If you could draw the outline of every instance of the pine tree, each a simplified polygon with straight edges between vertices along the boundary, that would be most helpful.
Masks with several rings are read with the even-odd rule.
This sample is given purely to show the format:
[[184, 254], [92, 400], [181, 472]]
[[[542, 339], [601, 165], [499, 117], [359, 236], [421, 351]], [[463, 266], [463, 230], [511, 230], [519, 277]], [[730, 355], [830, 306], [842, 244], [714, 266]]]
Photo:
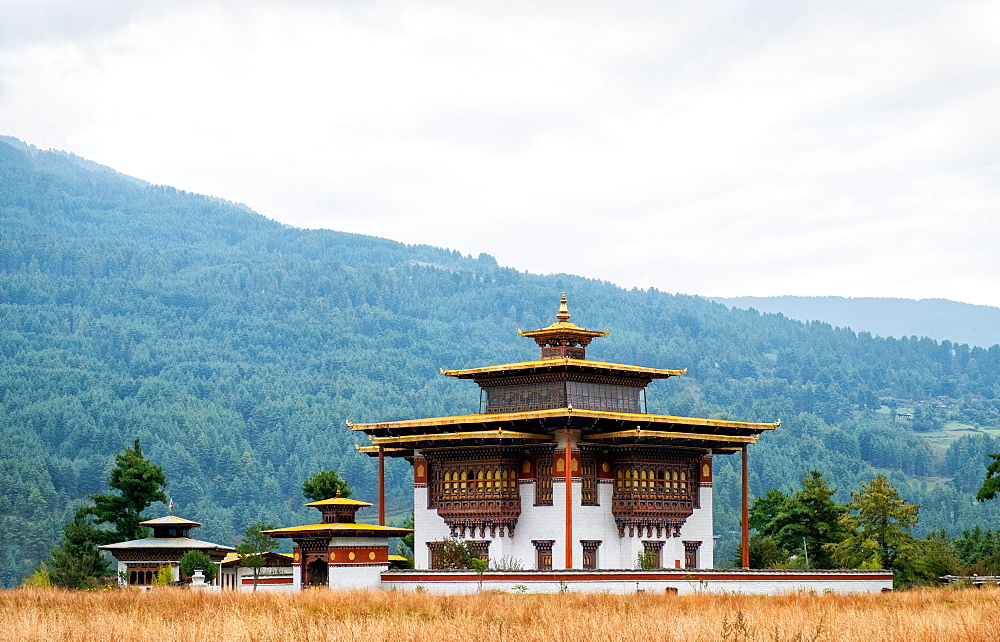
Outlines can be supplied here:
[[302, 491], [304, 496], [312, 501], [320, 501], [338, 496], [346, 498], [351, 495], [351, 491], [347, 484], [346, 480], [342, 480], [334, 470], [322, 470], [303, 482], [302, 487]]
[[850, 566], [865, 568], [884, 568], [899, 572], [906, 571], [906, 556], [917, 545], [917, 541], [907, 530], [918, 522], [919, 506], [907, 503], [890, 484], [884, 475], [879, 475], [866, 485], [862, 484], [860, 492], [852, 493], [852, 500], [848, 505], [849, 514], [842, 519], [842, 524], [850, 533], [836, 548], [839, 559]]
[[93, 588], [101, 584], [100, 578], [111, 573], [111, 565], [97, 546], [104, 533], [94, 528], [87, 520], [86, 509], [79, 509], [73, 520], [65, 524], [63, 528], [64, 538], [61, 546], [53, 550], [51, 561], [42, 564], [49, 568], [49, 576], [53, 584], [65, 588], [78, 589]]
[[152, 463], [144, 456], [137, 438], [132, 448], [125, 447], [124, 452], [116, 455], [116, 465], [108, 478], [108, 486], [120, 494], [98, 494], [89, 496], [96, 504], [86, 510], [87, 514], [93, 515], [98, 523], [109, 523], [115, 527], [115, 531], [107, 534], [104, 543], [128, 541], [145, 537], [149, 530], [139, 525], [145, 518], [141, 512], [157, 501], [165, 503], [169, 500], [162, 489], [166, 486], [166, 479], [161, 467]]

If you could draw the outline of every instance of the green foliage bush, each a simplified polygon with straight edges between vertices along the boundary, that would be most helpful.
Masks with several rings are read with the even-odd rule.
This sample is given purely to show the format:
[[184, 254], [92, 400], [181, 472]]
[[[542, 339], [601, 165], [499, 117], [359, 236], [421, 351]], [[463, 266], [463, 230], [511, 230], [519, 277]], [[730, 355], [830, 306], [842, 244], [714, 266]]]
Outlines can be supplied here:
[[215, 579], [218, 570], [215, 564], [205, 552], [198, 550], [189, 550], [180, 558], [180, 570], [183, 576], [191, 577], [196, 569], [202, 569], [206, 582], [210, 582]]

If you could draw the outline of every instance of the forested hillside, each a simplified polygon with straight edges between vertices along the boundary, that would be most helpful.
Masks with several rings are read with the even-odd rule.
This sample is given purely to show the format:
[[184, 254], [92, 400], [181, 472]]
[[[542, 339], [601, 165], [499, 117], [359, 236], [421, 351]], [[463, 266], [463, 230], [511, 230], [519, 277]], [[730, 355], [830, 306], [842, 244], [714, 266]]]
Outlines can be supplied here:
[[714, 301], [745, 309], [752, 307], [760, 312], [780, 313], [790, 318], [805, 321], [820, 320], [839, 327], [847, 327], [885, 337], [926, 336], [940, 341], [945, 340], [987, 348], [1000, 342], [1000, 308], [982, 305], [975, 305], [940, 299], [854, 298], [836, 297], [777, 296], [773, 297], [739, 297], [729, 298], [711, 297]]
[[[795, 483], [812, 467], [827, 473], [843, 496], [879, 471], [888, 471], [904, 498], [922, 505], [921, 529], [1000, 525], [1000, 502], [976, 504], [971, 497], [982, 480], [987, 452], [1000, 451], [1000, 440], [989, 434], [1000, 425], [1000, 345], [986, 349], [924, 339], [885, 339], [753, 311], [733, 310], [699, 297], [618, 288], [608, 283], [564, 275], [537, 276], [499, 267], [490, 256], [468, 257], [446, 250], [336, 232], [300, 230], [268, 220], [240, 206], [131, 179], [73, 156], [0, 142], [0, 584], [11, 587], [57, 544], [62, 521], [91, 493], [101, 492], [114, 454], [138, 437], [148, 458], [164, 467], [177, 514], [202, 522], [201, 538], [228, 544], [251, 522], [298, 523], [313, 517], [302, 507], [301, 482], [321, 468], [334, 468], [351, 483], [357, 499], [375, 499], [375, 463], [353, 450], [358, 439], [343, 423], [475, 412], [479, 397], [474, 384], [440, 377], [439, 368], [459, 368], [535, 358], [538, 348], [515, 332], [551, 323], [561, 291], [567, 291], [575, 323], [613, 331], [588, 349], [590, 358], [689, 371], [686, 376], [652, 384], [648, 399], [650, 412], [785, 422], [751, 449], [753, 495]], [[722, 563], [735, 541], [739, 461], [720, 456], [714, 480]], [[389, 514], [402, 519], [411, 509], [408, 465], [390, 461]]]

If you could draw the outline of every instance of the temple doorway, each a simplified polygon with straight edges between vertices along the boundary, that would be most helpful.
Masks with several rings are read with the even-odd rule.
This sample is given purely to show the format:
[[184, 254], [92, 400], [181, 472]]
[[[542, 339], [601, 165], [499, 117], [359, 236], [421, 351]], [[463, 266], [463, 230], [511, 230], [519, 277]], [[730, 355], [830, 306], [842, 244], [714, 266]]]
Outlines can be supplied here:
[[324, 560], [316, 560], [308, 564], [308, 583], [310, 587], [323, 586], [329, 586], [328, 577], [328, 563]]

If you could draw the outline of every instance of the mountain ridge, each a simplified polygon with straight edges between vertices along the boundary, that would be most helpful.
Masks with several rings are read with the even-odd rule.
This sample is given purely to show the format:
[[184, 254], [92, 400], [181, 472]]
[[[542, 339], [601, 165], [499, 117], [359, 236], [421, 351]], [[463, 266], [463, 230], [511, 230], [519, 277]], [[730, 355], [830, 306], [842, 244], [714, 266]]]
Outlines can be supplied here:
[[1000, 308], [959, 302], [940, 298], [919, 299], [827, 296], [784, 296], [762, 297], [743, 296], [739, 297], [706, 297], [713, 301], [743, 309], [753, 308], [761, 312], [783, 314], [787, 317], [802, 321], [821, 321], [860, 332], [865, 331], [883, 337], [925, 336], [940, 341], [947, 340], [986, 348], [1000, 343]]
[[[523, 361], [536, 355], [534, 344], [517, 337], [515, 330], [551, 324], [561, 291], [568, 292], [574, 323], [613, 330], [587, 350], [595, 360], [689, 370], [688, 374], [649, 387], [648, 406], [655, 413], [784, 423], [751, 450], [751, 492], [788, 487], [812, 467], [829, 474], [842, 497], [879, 471], [885, 471], [904, 496], [924, 506], [923, 528], [961, 528], [1000, 520], [998, 506], [971, 501], [989, 453], [1000, 449], [1000, 345], [987, 349], [912, 337], [884, 339], [831, 326], [738, 309], [699, 297], [633, 289], [571, 275], [536, 275], [498, 266], [493, 257], [334, 231], [295, 229], [226, 202], [87, 168], [57, 152], [26, 152], [0, 141], [0, 585], [13, 586], [57, 543], [62, 522], [89, 494], [101, 492], [113, 454], [139, 437], [149, 458], [164, 467], [178, 514], [202, 522], [204, 539], [230, 545], [245, 526], [258, 520], [291, 525], [310, 518], [298, 485], [320, 468], [334, 468], [351, 482], [356, 498], [373, 498], [376, 465], [353, 449], [359, 439], [344, 424], [476, 412], [479, 397], [474, 385], [441, 377], [438, 370]], [[714, 474], [720, 563], [735, 542], [738, 513], [738, 462], [720, 454]], [[411, 472], [404, 462], [388, 463], [388, 513], [402, 519], [412, 508]], [[911, 413], [912, 421], [897, 420], [897, 411]]]

